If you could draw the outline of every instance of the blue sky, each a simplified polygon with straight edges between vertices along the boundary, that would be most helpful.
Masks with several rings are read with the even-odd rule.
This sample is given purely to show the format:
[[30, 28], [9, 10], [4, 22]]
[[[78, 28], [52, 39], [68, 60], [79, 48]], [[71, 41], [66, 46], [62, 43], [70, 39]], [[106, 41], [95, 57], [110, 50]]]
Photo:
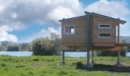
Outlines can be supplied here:
[[47, 37], [51, 32], [58, 33], [56, 34], [60, 35], [61, 28], [60, 27], [60, 22], [57, 21], [64, 18], [67, 18], [84, 15], [84, 11], [94, 12], [109, 16], [116, 18], [119, 18], [124, 20], [128, 22], [127, 23], [121, 26], [121, 36], [130, 36], [129, 32], [130, 26], [129, 19], [130, 21], [130, 0], [0, 0], [0, 37], [0, 41], [5, 41], [24, 42], [29, 42], [39, 37]]

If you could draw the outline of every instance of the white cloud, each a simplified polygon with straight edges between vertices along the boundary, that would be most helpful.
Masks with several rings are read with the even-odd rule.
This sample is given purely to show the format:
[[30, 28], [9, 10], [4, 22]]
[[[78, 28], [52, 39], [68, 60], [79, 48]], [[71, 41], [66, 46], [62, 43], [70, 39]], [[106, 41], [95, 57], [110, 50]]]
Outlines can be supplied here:
[[[89, 6], [84, 6], [83, 4], [78, 1], [80, 0], [0, 0], [0, 27], [4, 25], [8, 26], [11, 30], [12, 31], [17, 30], [21, 30], [25, 29], [27, 24], [32, 22], [35, 21], [40, 22], [38, 23], [44, 24], [44, 23], [49, 21], [53, 22], [57, 25], [60, 25], [58, 24], [57, 24], [60, 19], [72, 17], [76, 16], [83, 15], [84, 11], [84, 10], [92, 12], [94, 12], [118, 18], [119, 17], [125, 19], [129, 14], [130, 16], [130, 11], [127, 7], [127, 3], [123, 0], [111, 0], [113, 1], [105, 0], [100, 0], [91, 4], [87, 5]], [[51, 27], [50, 26], [47, 30], [45, 29], [42, 30], [37, 33], [35, 37], [37, 37], [44, 36], [44, 37], [49, 35], [49, 33], [53, 31], [57, 32], [58, 31]], [[16, 37], [16, 39], [13, 39], [17, 41], [17, 37], [8, 33], [10, 31], [8, 30], [7, 30], [2, 33], [6, 33], [7, 36], [4, 36], [3, 34], [3, 38], [8, 39], [8, 35], [10, 38], [10, 35], [14, 37], [14, 38]], [[49, 32], [46, 32], [47, 31]]]
[[44, 37], [49, 37], [51, 33], [55, 33], [60, 36], [61, 36], [61, 28], [60, 27], [57, 29], [53, 28], [55, 27], [50, 27], [47, 29], [43, 29], [39, 31], [39, 32], [34, 34], [33, 37], [33, 38], [37, 38], [41, 37], [46, 38]]
[[20, 42], [30, 42], [35, 39], [37, 38], [44, 37], [42, 38], [49, 37], [51, 33], [54, 33], [61, 37], [61, 28], [60, 27], [57, 29], [56, 29], [53, 27], [48, 27], [47, 29], [43, 29], [36, 33], [33, 33], [31, 36], [24, 38], [21, 39]]
[[121, 17], [125, 17], [130, 14], [130, 11], [127, 7], [127, 6], [126, 2], [122, 1], [114, 0], [116, 1], [112, 0], [114, 1], [102, 0], [101, 0], [96, 2], [95, 2], [91, 4], [84, 9], [87, 11], [94, 12], [102, 14], [109, 16], [116, 17], [117, 18]]
[[55, 20], [57, 22], [59, 19], [64, 18], [72, 17], [76, 16], [76, 12], [75, 14], [70, 8], [62, 7], [64, 6], [61, 6], [57, 7], [57, 9], [55, 9], [51, 12], [48, 14], [48, 18], [52, 19], [50, 20]]
[[[68, 17], [66, 18], [78, 15], [83, 11], [81, 11], [82, 9], [83, 8], [81, 3], [77, 0], [16, 0], [18, 1], [14, 0], [5, 0], [7, 1], [0, 0], [1, 2], [1, 6], [0, 4], [1, 10], [2, 10], [0, 16], [1, 14], [1, 16], [4, 20], [8, 20], [10, 22], [18, 22], [18, 21], [22, 23], [28, 23], [35, 20], [40, 22], [43, 23], [47, 21], [53, 21], [58, 22], [56, 21], [63, 18], [64, 17]], [[0, 22], [2, 22], [1, 19]]]
[[[115, 1], [101, 0], [100, 0], [91, 4], [87, 5], [89, 6], [83, 7], [83, 5], [77, 0], [52, 0], [54, 1], [50, 0], [44, 0], [44, 2], [37, 0], [38, 1], [33, 0], [35, 1], [31, 1], [32, 2], [30, 6], [28, 6], [28, 9], [32, 12], [31, 14], [27, 12], [25, 13], [32, 19], [29, 19], [27, 18], [27, 21], [33, 19], [33, 18], [38, 21], [42, 23], [43, 23], [47, 21], [52, 21], [57, 22], [59, 19], [72, 17], [80, 15], [83, 15], [84, 11], [85, 9], [85, 11], [94, 12], [109, 16], [117, 18], [120, 17], [122, 20], [122, 18], [125, 19], [130, 13], [129, 9], [127, 7], [127, 3], [124, 1], [117, 1], [119, 0]], [[34, 34], [34, 35], [29, 38], [30, 39], [32, 40], [32, 38], [35, 39], [33, 38], [41, 37], [45, 37], [49, 36], [49, 35], [52, 31], [57, 33], [61, 31], [57, 30], [56, 30], [52, 27], [49, 27], [47, 30], [45, 29], [40, 30], [39, 32]], [[122, 26], [125, 28], [123, 30], [121, 27], [121, 31], [125, 30], [126, 28], [126, 26]], [[121, 34], [124, 34], [124, 32], [121, 32]], [[35, 5], [35, 7], [34, 7], [31, 5]], [[33, 7], [33, 11], [32, 8], [32, 6]], [[28, 0], [29, 1], [30, 3], [30, 0]], [[26, 17], [22, 17], [25, 18], [26, 18]], [[41, 10], [42, 9], [44, 10]], [[32, 15], [34, 16], [31, 16]]]
[[0, 41], [9, 41], [18, 42], [18, 40], [16, 36], [11, 34], [8, 34], [7, 31], [12, 31], [12, 28], [9, 27], [5, 25], [6, 26], [0, 26]]
[[94, 12], [105, 15], [116, 18], [119, 18], [124, 20], [128, 22], [124, 25], [122, 26], [121, 27], [121, 35], [127, 36], [130, 34], [126, 33], [130, 30], [127, 28], [130, 28], [129, 24], [130, 26], [129, 20], [130, 18], [128, 18], [130, 15], [130, 9], [128, 9], [127, 4], [128, 3], [124, 0], [109, 0], [111, 1], [107, 0], [100, 0], [98, 1], [93, 3], [89, 5], [85, 8], [85, 10], [90, 12]]
[[[82, 8], [83, 8], [81, 2], [80, 4], [78, 0], [6, 0], [6, 1], [4, 0], [0, 0], [0, 26], [6, 25], [7, 26], [11, 28], [13, 30], [11, 31], [17, 30], [21, 30], [26, 28], [28, 23], [30, 23], [34, 21], [38, 21], [39, 23], [43, 24], [48, 21], [52, 21], [53, 22], [57, 25], [60, 25], [58, 24], [57, 24], [59, 19], [61, 19], [75, 16], [80, 15]], [[9, 36], [8, 31], [3, 31], [8, 34]], [[3, 36], [6, 37], [8, 36]]]

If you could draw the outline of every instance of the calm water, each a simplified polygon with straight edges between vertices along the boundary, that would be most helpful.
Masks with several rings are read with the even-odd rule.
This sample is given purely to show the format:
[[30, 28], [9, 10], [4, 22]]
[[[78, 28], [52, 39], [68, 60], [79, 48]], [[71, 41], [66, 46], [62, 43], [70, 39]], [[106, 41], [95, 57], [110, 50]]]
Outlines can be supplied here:
[[128, 57], [130, 57], [130, 52], [127, 52], [126, 55]]
[[[29, 51], [25, 52], [19, 52], [13, 51], [11, 52], [7, 51], [9, 52], [4, 51], [0, 51], [0, 55], [4, 55], [17, 56], [31, 56], [32, 54], [32, 52], [27, 52]], [[76, 57], [86, 57], [87, 53], [85, 52], [65, 52], [65, 56]], [[128, 57], [130, 57], [130, 52], [127, 52], [126, 55]]]
[[29, 51], [25, 52], [21, 52], [11, 51], [6, 52], [8, 51], [0, 51], [0, 55], [4, 55], [17, 56], [31, 56], [32, 54], [32, 52], [27, 52]]

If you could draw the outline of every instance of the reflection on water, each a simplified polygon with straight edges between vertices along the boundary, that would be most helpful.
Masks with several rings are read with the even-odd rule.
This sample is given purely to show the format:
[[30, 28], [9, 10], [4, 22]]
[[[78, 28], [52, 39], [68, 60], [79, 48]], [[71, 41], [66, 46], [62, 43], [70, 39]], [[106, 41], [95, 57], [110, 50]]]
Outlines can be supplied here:
[[[0, 55], [4, 55], [17, 56], [31, 56], [32, 54], [32, 52], [26, 51], [23, 52], [19, 51], [0, 51]], [[87, 52], [65, 52], [65, 56], [76, 57], [86, 57], [87, 56]], [[130, 57], [130, 52], [127, 52], [126, 55], [128, 57]]]

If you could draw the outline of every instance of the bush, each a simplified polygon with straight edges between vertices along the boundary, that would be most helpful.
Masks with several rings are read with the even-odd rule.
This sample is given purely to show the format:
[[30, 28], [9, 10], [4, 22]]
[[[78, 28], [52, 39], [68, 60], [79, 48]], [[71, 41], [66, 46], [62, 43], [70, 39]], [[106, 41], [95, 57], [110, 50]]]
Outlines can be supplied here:
[[12, 45], [14, 44], [10, 45], [12, 44], [8, 45], [7, 46], [7, 51], [19, 51], [19, 49], [18, 45]]
[[52, 55], [57, 54], [57, 51], [60, 45], [60, 43], [58, 43], [58, 36], [55, 34], [51, 34], [51, 38], [46, 37], [48, 38], [39, 38], [35, 39], [32, 43], [32, 50], [34, 55]]
[[[99, 53], [98, 51], [98, 56], [117, 56], [118, 54], [118, 52], [116, 51], [100, 51]], [[126, 51], [121, 51], [120, 54], [122, 56], [126, 56]]]
[[130, 46], [128, 47], [127, 48], [128, 52], [130, 52]]
[[78, 67], [83, 67], [84, 66], [82, 62], [77, 62], [76, 65]]
[[39, 38], [35, 40], [31, 43], [34, 44], [32, 46], [32, 50], [34, 55], [51, 55], [55, 53], [54, 46], [55, 45], [51, 42], [52, 41], [47, 38]]

